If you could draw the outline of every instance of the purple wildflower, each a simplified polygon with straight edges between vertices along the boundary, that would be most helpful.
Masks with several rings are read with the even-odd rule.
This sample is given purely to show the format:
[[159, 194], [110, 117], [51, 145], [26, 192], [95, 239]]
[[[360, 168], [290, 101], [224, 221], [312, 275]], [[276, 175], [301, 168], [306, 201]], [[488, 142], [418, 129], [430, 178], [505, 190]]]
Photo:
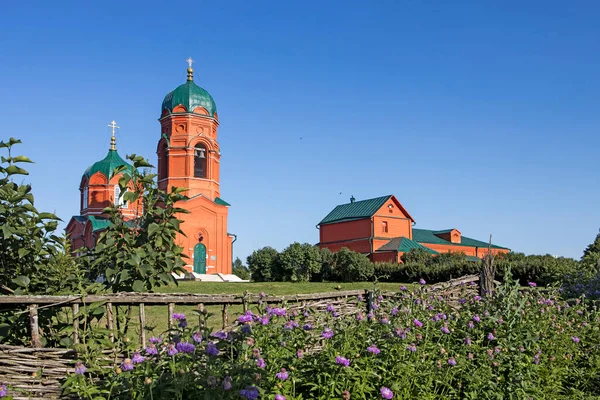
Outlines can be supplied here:
[[396, 316], [397, 315], [399, 311], [397, 307], [394, 307], [391, 312], [392, 316]]
[[400, 285], [400, 290], [402, 291], [406, 291], [407, 290], [406, 286], [402, 285], [401, 287]]
[[333, 305], [329, 304], [327, 304], [326, 309], [326, 311], [330, 312], [334, 312], [335, 311], [335, 307]]
[[[83, 375], [85, 372], [87, 368], [85, 366], [81, 361], [77, 361], [75, 365], [75, 373], [79, 375]], [[7, 393], [4, 393], [4, 395], [0, 395], [1, 398], [3, 396]], [[1, 394], [1, 389], [0, 392]]]
[[383, 399], [392, 399], [394, 394], [393, 394], [392, 390], [386, 387], [382, 387], [380, 390], [381, 396]]
[[459, 298], [459, 302], [462, 306], [463, 305], [465, 304], [467, 300], [463, 298], [461, 298], [460, 300]]
[[186, 318], [186, 316], [184, 314], [180, 313], [174, 313], [172, 316], [173, 319], [176, 320], [180, 321], [181, 320], [185, 320]]
[[328, 339], [334, 336], [334, 331], [330, 328], [325, 328], [322, 332], [321, 336], [326, 339]]
[[195, 349], [195, 346], [192, 344], [184, 341], [177, 344], [176, 347], [177, 350], [182, 353], [193, 353]]
[[467, 323], [469, 329], [473, 329], [475, 326], [473, 322], [474, 321], [469, 321], [468, 324]]
[[367, 348], [367, 351], [375, 355], [377, 355], [381, 352], [379, 348], [375, 345], [372, 345]]
[[243, 397], [249, 400], [253, 400], [258, 399], [259, 395], [258, 388], [254, 386], [249, 386], [244, 389], [240, 390], [239, 394]]
[[197, 331], [192, 335], [192, 339], [197, 343], [199, 344], [202, 343], [203, 339], [202, 335], [201, 333]]
[[158, 351], [155, 345], [156, 344], [150, 343], [145, 349], [146, 354], [149, 355], [157, 355], [158, 353]]
[[493, 341], [495, 338], [495, 337], [491, 331], [489, 334], [488, 332], [487, 338], [489, 341]]
[[450, 332], [449, 328], [446, 326], [442, 326], [441, 331], [446, 334], [449, 334]]
[[401, 339], [405, 339], [407, 334], [405, 330], [401, 328], [396, 328], [395, 333], [397, 334], [395, 335], [401, 338]]
[[413, 342], [413, 344], [411, 344], [408, 346], [408, 350], [412, 352], [416, 352], [417, 350], [416, 346]]
[[345, 367], [348, 367], [350, 363], [350, 359], [349, 361], [347, 358], [339, 356], [336, 356], [336, 364], [341, 365]]
[[303, 325], [303, 329], [307, 331], [312, 330], [313, 328], [313, 326], [311, 324], [307, 323]]
[[530, 282], [527, 284], [531, 287], [535, 287], [538, 285], [534, 282]]
[[278, 394], [275, 396], [275, 400], [286, 400], [286, 397], [280, 394]]
[[131, 359], [133, 364], [138, 364], [144, 362], [145, 358], [140, 354], [141, 353], [137, 351], [133, 353], [132, 359]]
[[274, 308], [269, 310], [269, 314], [271, 315], [280, 316], [285, 316], [286, 314], [286, 309], [284, 308]]
[[270, 319], [269, 315], [266, 314], [261, 317], [258, 317], [258, 321], [263, 325], [268, 325], [270, 321]]
[[576, 336], [572, 336], [571, 338], [574, 343], [580, 343], [580, 338]]
[[253, 315], [251, 310], [247, 310], [243, 315], [239, 316], [237, 320], [241, 323], [248, 323], [252, 321], [253, 319]]
[[386, 317], [382, 317], [379, 322], [382, 324], [389, 324], [390, 322], [388, 318]]
[[173, 344], [169, 344], [167, 348], [167, 353], [169, 356], [173, 356], [178, 353], [178, 351]]
[[414, 319], [413, 322], [415, 326], [419, 327], [419, 328], [423, 326], [423, 323], [417, 319]]
[[249, 334], [252, 333], [252, 327], [248, 324], [243, 324], [241, 330], [241, 332], [245, 334]]
[[297, 353], [297, 356], [299, 359], [303, 358], [304, 354], [304, 351], [302, 349], [298, 349], [296, 355]]
[[223, 340], [227, 339], [227, 333], [223, 331], [218, 331], [213, 333], [210, 335], [219, 339]]
[[449, 365], [454, 366], [457, 364], [456, 359], [454, 357], [450, 357], [447, 362]]
[[256, 366], [259, 368], [265, 368], [266, 364], [264, 359], [262, 358], [258, 358], [256, 361]]
[[216, 345], [212, 342], [208, 342], [206, 349], [206, 354], [213, 357], [218, 355], [219, 353], [219, 351]]
[[226, 391], [230, 390], [232, 387], [231, 378], [230, 376], [226, 376], [223, 381], [223, 389]]
[[475, 301], [479, 301], [483, 298], [481, 296], [477, 295], [473, 297], [473, 300]]
[[469, 337], [465, 337], [463, 341], [465, 345], [470, 346], [472, 343], [471, 338]]
[[134, 369], [134, 365], [131, 359], [127, 358], [128, 359], [125, 359], [121, 365], [121, 369], [124, 371], [130, 371]]
[[0, 397], [2, 397], [6, 396], [8, 391], [7, 392], [7, 388], [4, 384], [0, 384]]
[[357, 321], [361, 322], [360, 321], [364, 320], [364, 314], [362, 312], [358, 312], [356, 315], [356, 321]]
[[419, 281], [419, 282], [421, 285], [425, 285], [426, 283], [426, 282], [422, 277]]
[[372, 311], [368, 313], [367, 316], [368, 319], [371, 320], [374, 318], [374, 314]]
[[151, 337], [150, 339], [149, 337], [149, 342], [153, 344], [159, 344], [162, 340], [161, 338], [157, 337]]
[[288, 379], [289, 375], [285, 368], [281, 368], [280, 372], [277, 373], [276, 376], [279, 379], [283, 381], [287, 379]]
[[481, 319], [478, 314], [475, 314], [473, 317], [473, 321], [477, 322], [478, 324], [481, 320]]

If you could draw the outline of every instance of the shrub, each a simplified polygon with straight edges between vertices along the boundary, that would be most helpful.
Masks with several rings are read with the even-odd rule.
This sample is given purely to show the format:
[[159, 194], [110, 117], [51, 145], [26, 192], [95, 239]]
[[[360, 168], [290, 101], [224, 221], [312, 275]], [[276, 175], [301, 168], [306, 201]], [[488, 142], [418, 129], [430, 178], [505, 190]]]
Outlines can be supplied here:
[[279, 254], [278, 261], [279, 279], [283, 281], [304, 282], [308, 282], [316, 275], [320, 273], [322, 264], [321, 253], [318, 247], [307, 243], [302, 244], [295, 242], [290, 245]]
[[233, 264], [232, 269], [232, 273], [240, 278], [244, 280], [249, 280], [250, 278], [250, 273], [248, 269], [243, 264], [241, 260], [242, 259], [236, 258]]
[[247, 265], [250, 272], [252, 280], [256, 282], [264, 282], [277, 281], [279, 277], [278, 266], [278, 258], [279, 254], [276, 249], [267, 246], [255, 251], [247, 257]]
[[328, 270], [324, 277], [325, 279], [333, 281], [350, 282], [357, 282], [370, 280], [374, 273], [374, 266], [365, 255], [352, 251], [347, 248], [342, 248], [341, 250], [332, 254], [328, 266]]

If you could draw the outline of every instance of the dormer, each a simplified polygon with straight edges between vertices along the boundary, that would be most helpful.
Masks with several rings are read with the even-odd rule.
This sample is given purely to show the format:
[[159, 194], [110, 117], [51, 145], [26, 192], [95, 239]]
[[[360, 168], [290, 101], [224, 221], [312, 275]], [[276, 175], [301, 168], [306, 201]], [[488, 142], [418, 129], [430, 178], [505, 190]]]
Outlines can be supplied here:
[[461, 243], [461, 232], [456, 229], [446, 229], [448, 230], [436, 231], [435, 230], [434, 235], [442, 239], [452, 243]]

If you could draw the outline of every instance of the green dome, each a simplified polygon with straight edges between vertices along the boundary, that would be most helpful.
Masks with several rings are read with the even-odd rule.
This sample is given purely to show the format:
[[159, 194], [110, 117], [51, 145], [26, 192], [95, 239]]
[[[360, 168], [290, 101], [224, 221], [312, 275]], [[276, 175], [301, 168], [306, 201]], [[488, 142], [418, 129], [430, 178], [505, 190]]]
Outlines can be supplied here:
[[171, 112], [173, 112], [173, 108], [180, 104], [184, 106], [189, 112], [193, 112], [195, 108], [200, 106], [205, 108], [211, 117], [214, 117], [217, 110], [216, 103], [210, 94], [205, 90], [194, 83], [193, 80], [188, 80], [186, 83], [181, 85], [166, 95], [163, 101], [161, 112], [167, 109]]
[[127, 171], [133, 171], [133, 166], [122, 159], [116, 150], [109, 150], [107, 156], [102, 160], [95, 163], [91, 166], [86, 169], [83, 176], [89, 178], [93, 175], [98, 172], [102, 173], [107, 179], [110, 179], [114, 169], [120, 166], [127, 166]]

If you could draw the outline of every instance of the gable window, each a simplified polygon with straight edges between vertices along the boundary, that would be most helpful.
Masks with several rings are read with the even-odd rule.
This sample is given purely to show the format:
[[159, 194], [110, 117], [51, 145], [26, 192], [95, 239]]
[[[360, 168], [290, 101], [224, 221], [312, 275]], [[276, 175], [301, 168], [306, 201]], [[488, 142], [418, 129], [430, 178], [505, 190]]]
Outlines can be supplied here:
[[382, 232], [384, 233], [388, 233], [388, 222], [386, 221], [382, 221]]
[[207, 151], [205, 146], [201, 144], [197, 144], [194, 149], [194, 177], [199, 178], [207, 178]]
[[86, 186], [83, 191], [83, 209], [87, 209], [89, 204], [89, 190], [87, 186]]
[[121, 190], [119, 185], [115, 185], [114, 192], [114, 205], [117, 206], [124, 208], [127, 208], [127, 203], [124, 199], [123, 197], [127, 191], [127, 187], [121, 196]]

